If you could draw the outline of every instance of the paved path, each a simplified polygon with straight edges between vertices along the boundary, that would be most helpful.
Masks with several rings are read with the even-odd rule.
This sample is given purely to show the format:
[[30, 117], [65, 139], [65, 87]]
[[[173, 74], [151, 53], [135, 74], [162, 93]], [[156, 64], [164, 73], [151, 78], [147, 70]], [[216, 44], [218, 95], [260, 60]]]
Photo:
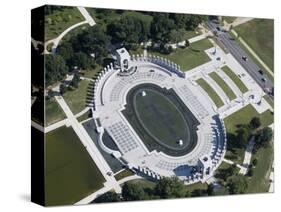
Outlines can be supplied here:
[[31, 121], [31, 126], [42, 132], [44, 132], [44, 127], [37, 123], [33, 121]]
[[250, 164], [252, 155], [252, 151], [255, 143], [255, 137], [253, 136], [250, 140], [246, 148], [245, 154], [242, 167], [239, 172], [239, 173], [243, 175], [247, 174], [248, 168]]
[[223, 161], [231, 165], [235, 164], [237, 167], [241, 169], [242, 168], [244, 168], [239, 164], [237, 164], [232, 161], [225, 158], [224, 157]]
[[81, 111], [75, 115], [76, 118], [84, 114], [89, 111], [89, 109], [91, 108], [87, 107], [85, 108]]
[[63, 119], [65, 120], [62, 120], [46, 127], [45, 126], [44, 132], [47, 133], [56, 129], [65, 125], [68, 126], [68, 119]]
[[188, 38], [189, 43], [193, 43], [204, 39], [208, 37], [207, 36], [210, 34], [208, 33], [203, 33], [203, 34], [193, 37], [189, 39]]
[[90, 26], [94, 26], [96, 24], [93, 18], [92, 17], [84, 7], [77, 7], [80, 12], [83, 16]]
[[61, 40], [67, 33], [75, 28], [80, 26], [81, 25], [88, 23], [86, 20], [81, 22], [80, 22], [71, 26], [64, 31], [57, 37], [53, 39], [49, 40], [46, 43], [45, 41], [44, 48], [45, 48], [44, 52], [45, 54], [49, 54], [50, 53], [47, 49], [47, 46], [52, 43], [53, 44], [52, 49], [56, 49], [58, 45]]
[[234, 28], [235, 27], [237, 26], [245, 23], [252, 20], [253, 19], [255, 18], [243, 17], [239, 17], [235, 19], [231, 24]]

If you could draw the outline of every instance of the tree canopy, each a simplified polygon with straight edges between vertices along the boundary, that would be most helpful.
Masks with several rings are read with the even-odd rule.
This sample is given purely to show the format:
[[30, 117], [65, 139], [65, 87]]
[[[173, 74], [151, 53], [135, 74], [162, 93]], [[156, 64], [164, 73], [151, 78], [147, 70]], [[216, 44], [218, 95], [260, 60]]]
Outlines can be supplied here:
[[140, 186], [136, 184], [132, 183], [125, 183], [122, 188], [122, 196], [125, 201], [143, 200], [147, 199], [148, 196], [147, 195], [144, 191], [144, 189]]
[[68, 72], [69, 69], [68, 68], [63, 58], [59, 55], [45, 55], [45, 76], [46, 84], [47, 86], [53, 84], [54, 82], [62, 80]]
[[246, 190], [248, 186], [248, 183], [246, 177], [241, 175], [234, 175], [236, 176], [229, 177], [227, 180], [227, 185], [229, 189], [229, 193], [232, 194], [241, 194], [245, 193]]
[[121, 200], [120, 195], [114, 192], [108, 191], [110, 192], [107, 192], [97, 197], [93, 202], [96, 203], [114, 202], [120, 202]]
[[254, 129], [256, 129], [260, 127], [261, 125], [261, 123], [260, 118], [256, 117], [253, 117], [250, 122], [251, 123], [249, 123], [251, 128]]
[[138, 46], [141, 42], [147, 41], [150, 31], [150, 21], [144, 18], [141, 18], [141, 16], [136, 16], [130, 15], [132, 16], [122, 15], [120, 21], [109, 24], [107, 30], [109, 34], [112, 38], [112, 42], [115, 43], [122, 43], [126, 47], [129, 49], [134, 48], [134, 46]]
[[257, 132], [255, 140], [258, 145], [261, 146], [265, 146], [263, 147], [267, 146], [272, 139], [273, 135], [273, 132], [271, 128], [267, 127], [266, 127], [262, 129]]
[[155, 189], [155, 194], [159, 196], [164, 199], [171, 198], [189, 197], [190, 195], [183, 183], [180, 179], [176, 177], [173, 177], [169, 178], [163, 178], [158, 181], [157, 182]]

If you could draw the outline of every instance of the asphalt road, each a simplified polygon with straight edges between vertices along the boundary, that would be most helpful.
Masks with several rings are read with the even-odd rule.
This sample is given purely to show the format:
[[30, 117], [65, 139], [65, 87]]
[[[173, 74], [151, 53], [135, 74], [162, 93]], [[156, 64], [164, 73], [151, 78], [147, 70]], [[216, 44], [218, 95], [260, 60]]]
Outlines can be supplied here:
[[[223, 28], [218, 24], [211, 21], [210, 21], [207, 23], [208, 27], [212, 32], [216, 31], [217, 32], [216, 37], [217, 35], [218, 40], [234, 57], [245, 69], [252, 77], [263, 89], [266, 93], [270, 92], [271, 90], [274, 86], [273, 82], [267, 77], [265, 72], [263, 70], [264, 74], [262, 76], [258, 71], [263, 69], [258, 66], [250, 57], [239, 45], [231, 36], [228, 32], [218, 31], [217, 27]], [[248, 60], [244, 61], [242, 57], [243, 57], [246, 56]], [[261, 79], [266, 79], [266, 81], [265, 82]]]

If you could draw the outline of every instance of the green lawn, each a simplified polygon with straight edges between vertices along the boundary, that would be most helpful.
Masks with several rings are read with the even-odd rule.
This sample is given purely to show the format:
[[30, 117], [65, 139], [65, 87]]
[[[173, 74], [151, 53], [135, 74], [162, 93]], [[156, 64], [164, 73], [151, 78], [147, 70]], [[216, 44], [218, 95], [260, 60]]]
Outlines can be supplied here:
[[216, 72], [213, 72], [208, 75], [222, 88], [222, 89], [231, 101], [232, 100], [236, 98], [236, 96], [232, 90], [227, 84]]
[[82, 70], [81, 72], [81, 76], [88, 78], [92, 78], [91, 79], [97, 76], [95, 75], [102, 69], [101, 65], [95, 65], [97, 66], [93, 69]]
[[267, 95], [263, 97], [269, 104], [274, 110], [274, 101]]
[[268, 192], [269, 186], [270, 185], [269, 178], [271, 168], [273, 160], [274, 155], [273, 148], [273, 144], [272, 144], [268, 146], [270, 147], [265, 148], [261, 148], [253, 155], [252, 160], [255, 158], [258, 160], [257, 166], [253, 168], [253, 175], [248, 181], [248, 187], [246, 193], [255, 193]]
[[143, 20], [148, 24], [150, 24], [152, 22], [153, 18], [150, 14], [149, 16], [149, 13], [137, 11], [133, 11], [127, 10], [128, 11], [123, 11], [125, 12], [121, 15], [124, 16], [131, 17], [135, 17], [139, 19]]
[[156, 183], [155, 182], [144, 179], [134, 179], [136, 180], [132, 180], [128, 182], [132, 184], [137, 184], [141, 187], [145, 189], [146, 188], [152, 189], [154, 188]]
[[274, 21], [271, 19], [254, 19], [250, 21], [236, 27], [234, 29], [247, 43], [255, 52], [269, 67], [273, 72], [274, 68]]
[[273, 114], [268, 110], [264, 112], [261, 114], [259, 114], [251, 104], [250, 104], [245, 107], [234, 113], [224, 119], [224, 123], [226, 128], [226, 131], [229, 133], [235, 134], [237, 128], [236, 126], [240, 124], [248, 124], [254, 116], [255, 117], [259, 117], [261, 121], [262, 125], [262, 127], [264, 127], [268, 126], [273, 123]]
[[207, 183], [203, 183], [199, 182], [200, 183], [197, 183], [189, 185], [186, 186], [186, 189], [191, 193], [195, 190], [207, 190], [208, 186]]
[[199, 32], [201, 31], [194, 30], [192, 31], [186, 31], [184, 37], [185, 39], [189, 39], [197, 36], [203, 33]]
[[62, 120], [66, 117], [64, 113], [54, 98], [51, 98], [45, 101], [46, 124], [44, 125], [47, 126]]
[[[56, 37], [69, 27], [75, 24], [84, 20], [84, 18], [82, 15], [76, 7], [65, 7], [60, 10], [55, 11], [51, 14], [45, 16], [45, 41], [52, 39]], [[51, 6], [54, 7], [56, 6]]]
[[134, 104], [136, 113], [140, 123], [142, 124], [144, 129], [156, 139], [158, 139], [161, 144], [170, 148], [181, 149], [176, 141], [182, 139], [184, 147], [189, 141], [189, 129], [187, 124], [184, 118], [181, 113], [173, 103], [167, 98], [159, 92], [145, 89], [147, 96], [143, 97], [140, 92], [134, 95]]
[[242, 164], [244, 158], [245, 150], [244, 148], [239, 147], [235, 144], [236, 140], [231, 138], [232, 135], [236, 135], [237, 125], [242, 124], [248, 124], [253, 117], [259, 117], [261, 121], [263, 127], [267, 126], [273, 123], [273, 115], [269, 110], [264, 112], [265, 113], [260, 114], [255, 110], [253, 106], [249, 104], [245, 107], [234, 113], [224, 119], [224, 123], [228, 134], [228, 145], [231, 146], [231, 151], [227, 150], [225, 157], [231, 160], [236, 163], [241, 164]]
[[151, 54], [157, 55], [168, 59], [178, 64], [183, 71], [187, 71], [207, 62], [211, 60], [210, 59], [206, 53], [203, 51], [214, 46], [212, 44], [208, 39], [205, 39], [191, 44], [190, 47], [182, 49], [180, 48], [176, 49], [175, 51], [168, 55], [162, 54], [158, 52], [152, 51], [148, 52]]
[[56, 205], [73, 204], [78, 201], [97, 190], [103, 187], [103, 183], [105, 180], [85, 148], [81, 143], [79, 139], [71, 127], [68, 128], [62, 127], [46, 134], [46, 164], [45, 183], [46, 205]]
[[218, 108], [224, 105], [223, 101], [221, 99], [214, 89], [203, 79], [201, 78], [196, 81], [205, 91], [206, 91], [209, 96], [213, 101]]
[[135, 50], [129, 50], [130, 55], [138, 55], [136, 54], [140, 55], [143, 55], [144, 53], [144, 49], [140, 46]]
[[240, 79], [228, 66], [224, 66], [223, 68], [222, 66], [222, 69], [228, 76], [236, 85], [240, 90], [243, 94], [244, 93], [248, 91], [248, 89], [245, 85]]
[[63, 96], [64, 99], [70, 108], [73, 113], [76, 114], [84, 109], [86, 106], [87, 89], [89, 84], [89, 81], [85, 80], [81, 80], [79, 83], [79, 87], [71, 91], [67, 91]]
[[125, 169], [123, 170], [114, 176], [117, 181], [118, 181], [126, 177], [134, 175], [134, 172], [130, 171], [132, 170]]

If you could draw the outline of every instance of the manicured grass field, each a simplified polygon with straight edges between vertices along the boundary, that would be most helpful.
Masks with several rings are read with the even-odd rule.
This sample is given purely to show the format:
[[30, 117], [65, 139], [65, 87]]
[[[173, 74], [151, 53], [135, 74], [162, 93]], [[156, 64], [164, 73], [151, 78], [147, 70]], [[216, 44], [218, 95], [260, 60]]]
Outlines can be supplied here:
[[243, 108], [229, 116], [224, 119], [224, 123], [226, 128], [227, 133], [229, 134], [228, 139], [228, 145], [232, 146], [232, 151], [227, 151], [226, 154], [226, 158], [230, 159], [236, 163], [241, 164], [242, 164], [244, 158], [245, 150], [246, 149], [239, 147], [241, 148], [235, 147], [237, 146], [235, 143], [236, 141], [230, 138], [230, 135], [236, 135], [237, 125], [244, 124], [248, 124], [253, 117], [259, 117], [261, 121], [263, 127], [267, 126], [273, 123], [273, 115], [269, 110], [264, 112], [265, 113], [260, 114], [256, 111], [252, 105], [247, 105], [247, 106]]
[[248, 89], [245, 85], [239, 78], [228, 66], [224, 66], [223, 68], [222, 66], [222, 69], [228, 76], [236, 85], [240, 90], [243, 94], [244, 93], [248, 91]]
[[207, 183], [203, 183], [199, 182], [200, 183], [197, 183], [189, 185], [186, 186], [186, 189], [191, 193], [195, 190], [206, 190], [208, 186]]
[[231, 101], [232, 100], [236, 98], [236, 96], [232, 90], [226, 83], [216, 72], [213, 72], [209, 74], [212, 79], [215, 80], [215, 81], [222, 89], [228, 97]]
[[66, 7], [62, 9], [55, 11], [51, 14], [47, 15], [45, 18], [45, 41], [52, 39], [56, 37], [69, 27], [75, 24], [84, 20], [84, 18], [82, 15], [76, 7]]
[[[192, 150], [195, 146], [197, 141], [197, 137], [196, 130], [199, 123], [195, 116], [188, 109], [177, 95], [173, 89], [163, 89], [155, 85], [147, 83], [136, 86], [130, 90], [126, 98], [127, 103], [122, 113], [140, 137], [150, 152], [151, 151], [161, 151], [172, 156], [181, 156], [186, 154]], [[145, 91], [146, 95], [142, 96], [142, 91]], [[182, 145], [178, 145], [180, 140], [182, 140]]]
[[114, 176], [117, 181], [118, 181], [126, 177], [134, 175], [134, 174], [135, 173], [130, 170], [126, 169], [120, 172]]
[[81, 73], [83, 75], [80, 75], [87, 78], [91, 78], [91, 79], [97, 76], [95, 75], [103, 68], [99, 65], [95, 65], [97, 66], [93, 69], [82, 70]]
[[47, 126], [62, 120], [66, 117], [64, 113], [54, 98], [53, 98], [46, 100], [45, 104], [46, 122], [45, 126]]
[[209, 96], [213, 101], [218, 108], [224, 105], [223, 101], [221, 99], [214, 89], [203, 79], [201, 78], [196, 81], [205, 91], [206, 91]]
[[78, 201], [88, 195], [101, 188], [105, 180], [85, 148], [82, 144], [72, 128], [61, 127], [51, 132], [46, 134], [46, 172], [45, 176], [46, 200], [46, 205], [55, 205], [72, 204]]
[[150, 90], [146, 90], [146, 95], [147, 96], [143, 97], [140, 92], [135, 95], [135, 109], [138, 117], [145, 128], [150, 133], [158, 139], [165, 145], [169, 147], [178, 148], [180, 147], [177, 142], [180, 138], [183, 142], [184, 147], [188, 141], [189, 135], [189, 130], [186, 122], [180, 111], [164, 96], [160, 92]]
[[268, 192], [269, 186], [270, 185], [269, 178], [271, 168], [273, 160], [274, 155], [273, 148], [273, 143], [266, 148], [261, 148], [252, 156], [252, 160], [257, 157], [258, 162], [255, 168], [253, 168], [253, 176], [249, 179], [248, 183], [248, 187], [246, 193], [255, 193]]
[[247, 43], [256, 53], [270, 68], [272, 70], [274, 70], [274, 21], [271, 19], [254, 19], [250, 21], [236, 27], [234, 29]]
[[259, 117], [261, 121], [262, 127], [268, 126], [273, 123], [273, 114], [268, 110], [261, 114], [258, 113], [253, 106], [249, 104], [245, 107], [234, 113], [224, 119], [225, 126], [228, 133], [233, 133], [234, 135], [237, 129], [237, 127], [236, 126], [240, 124], [248, 124], [254, 116], [255, 117]]
[[132, 180], [127, 183], [134, 184], [136, 184], [145, 189], [145, 188], [152, 189], [154, 188], [156, 183], [152, 181], [144, 179], [134, 179], [136, 180]]
[[157, 55], [168, 59], [178, 64], [183, 71], [187, 71], [207, 62], [211, 60], [210, 59], [206, 53], [203, 51], [214, 46], [212, 44], [208, 39], [205, 39], [191, 44], [190, 47], [182, 49], [180, 48], [176, 49], [175, 51], [170, 54], [167, 55], [158, 53], [159, 52], [148, 52], [151, 54]]
[[81, 80], [79, 83], [79, 87], [71, 91], [67, 91], [63, 96], [64, 99], [70, 108], [73, 113], [76, 114], [84, 109], [86, 105], [87, 90], [89, 83], [89, 81], [85, 80]]
[[272, 99], [267, 95], [263, 97], [269, 104], [274, 110], [274, 103]]

